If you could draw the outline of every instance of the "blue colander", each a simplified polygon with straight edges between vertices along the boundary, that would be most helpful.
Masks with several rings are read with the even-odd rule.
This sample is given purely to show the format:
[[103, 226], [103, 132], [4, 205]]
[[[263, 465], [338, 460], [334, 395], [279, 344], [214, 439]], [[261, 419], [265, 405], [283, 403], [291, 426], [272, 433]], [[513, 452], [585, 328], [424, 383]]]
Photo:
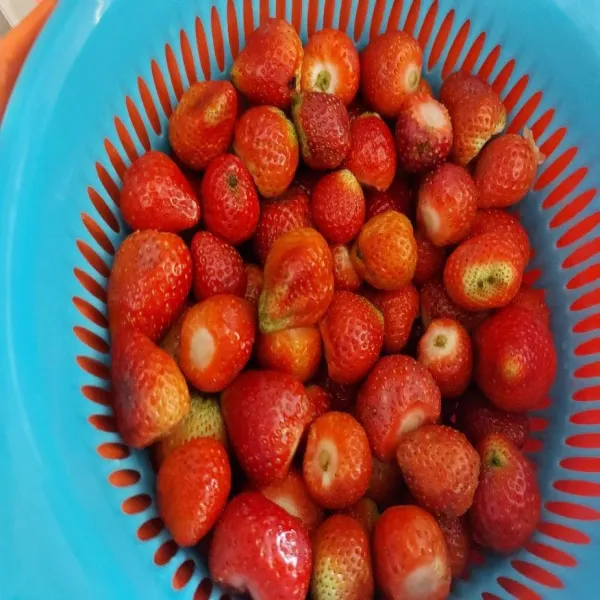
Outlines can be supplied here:
[[461, 69], [485, 76], [503, 98], [509, 113], [509, 132], [529, 126], [547, 159], [528, 198], [519, 207], [536, 252], [527, 279], [546, 290], [559, 358], [559, 372], [550, 397], [533, 419], [533, 433], [526, 447], [537, 464], [544, 504], [540, 527], [526, 547], [513, 557], [484, 556], [469, 578], [456, 584], [452, 598], [495, 600], [499, 598], [599, 600], [600, 588], [600, 214], [597, 192], [600, 182], [600, 0], [106, 0], [61, 0], [26, 65], [0, 131], [0, 449], [2, 490], [0, 494], [0, 599], [5, 600], [148, 600], [221, 598], [222, 592], [211, 585], [201, 552], [178, 549], [156, 515], [153, 472], [146, 454], [127, 449], [116, 432], [110, 404], [105, 286], [114, 254], [125, 232], [117, 207], [122, 174], [134, 158], [150, 148], [166, 149], [167, 118], [184, 90], [195, 80], [225, 77], [247, 34], [269, 15], [286, 16], [304, 38], [323, 26], [345, 29], [361, 48], [380, 31], [401, 28], [415, 36], [424, 48], [424, 69], [435, 88], [452, 70]]

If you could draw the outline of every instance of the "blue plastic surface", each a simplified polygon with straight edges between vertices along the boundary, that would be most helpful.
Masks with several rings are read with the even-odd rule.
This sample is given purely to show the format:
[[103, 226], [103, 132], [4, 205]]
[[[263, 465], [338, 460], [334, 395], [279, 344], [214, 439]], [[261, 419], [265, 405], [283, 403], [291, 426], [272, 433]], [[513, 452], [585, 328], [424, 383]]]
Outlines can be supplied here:
[[[150, 62], [153, 57], [166, 74], [165, 43], [171, 43], [187, 86], [179, 48], [180, 29], [193, 41], [196, 16], [204, 23], [209, 48], [212, 44], [211, 11], [213, 4], [225, 25], [228, 3], [237, 7], [240, 40], [243, 44], [242, 0], [61, 0], [26, 64], [5, 117], [0, 136], [0, 471], [3, 490], [0, 496], [0, 599], [115, 600], [190, 598], [207, 571], [198, 561], [192, 581], [180, 592], [173, 591], [172, 578], [181, 561], [194, 553], [181, 550], [164, 568], [153, 564], [154, 551], [168, 538], [167, 531], [144, 543], [135, 536], [139, 526], [156, 514], [154, 505], [137, 515], [125, 515], [121, 502], [137, 494], [152, 494], [154, 478], [145, 454], [135, 452], [123, 460], [105, 460], [96, 449], [102, 443], [120, 441], [116, 434], [99, 431], [88, 423], [90, 415], [109, 414], [109, 409], [85, 399], [80, 388], [88, 384], [107, 388], [107, 383], [78, 367], [76, 356], [85, 356], [107, 363], [107, 354], [90, 350], [72, 331], [78, 325], [107, 340], [106, 330], [85, 319], [72, 302], [76, 296], [105, 313], [104, 304], [83, 288], [73, 271], [80, 268], [105, 286], [105, 278], [92, 270], [78, 249], [77, 240], [85, 241], [109, 265], [111, 257], [94, 239], [81, 220], [82, 212], [103, 224], [87, 193], [88, 186], [103, 190], [94, 165], [98, 161], [118, 180], [106, 156], [104, 140], [108, 138], [127, 160], [114, 128], [115, 115], [132, 131], [125, 104], [126, 95], [141, 107], [137, 78], [152, 82]], [[598, 336], [599, 323], [582, 332], [572, 332], [576, 322], [598, 313], [598, 305], [572, 312], [569, 306], [599, 285], [596, 280], [568, 290], [570, 279], [596, 264], [596, 255], [567, 270], [560, 266], [573, 249], [599, 236], [598, 226], [572, 245], [557, 248], [557, 241], [575, 223], [599, 211], [597, 197], [566, 224], [550, 229], [549, 222], [567, 203], [589, 188], [600, 188], [600, 121], [597, 107], [600, 90], [600, 0], [439, 0], [433, 31], [424, 51], [428, 58], [437, 30], [450, 9], [455, 11], [451, 35], [428, 79], [439, 84], [442, 63], [459, 28], [469, 18], [471, 25], [458, 65], [482, 30], [487, 34], [476, 69], [498, 43], [502, 48], [491, 79], [510, 58], [517, 60], [506, 91], [526, 73], [530, 77], [522, 101], [539, 89], [544, 94], [529, 123], [553, 107], [557, 114], [539, 142], [564, 125], [568, 130], [549, 162], [574, 145], [579, 150], [564, 172], [548, 188], [531, 194], [519, 207], [537, 255], [531, 267], [543, 269], [537, 284], [546, 288], [560, 363], [550, 409], [540, 413], [549, 423], [538, 436], [544, 440], [544, 451], [535, 455], [544, 502], [571, 502], [591, 509], [587, 520], [562, 517], [544, 508], [543, 520], [576, 529], [590, 538], [587, 544], [569, 543], [536, 533], [534, 540], [561, 550], [576, 560], [576, 566], [555, 565], [524, 550], [512, 558], [492, 557], [466, 582], [458, 583], [452, 598], [475, 599], [485, 592], [508, 598], [497, 577], [507, 577], [523, 584], [545, 599], [597, 600], [600, 596], [600, 492], [582, 497], [556, 489], [556, 480], [583, 480], [600, 485], [598, 472], [573, 473], [558, 464], [565, 458], [599, 456], [598, 448], [575, 448], [564, 443], [570, 435], [600, 432], [600, 419], [581, 426], [569, 420], [572, 414], [600, 408], [598, 391], [586, 403], [572, 400], [576, 389], [600, 385], [597, 369], [576, 379], [576, 370], [598, 361], [598, 355], [575, 355], [575, 347]], [[583, 166], [590, 171], [559, 205], [542, 211], [542, 200], [567, 176]], [[520, 574], [510, 563], [516, 559], [537, 565], [559, 578], [562, 588], [545, 585]], [[123, 489], [107, 483], [110, 473], [122, 467], [142, 473], [139, 483]], [[153, 148], [165, 148], [164, 114], [160, 112], [164, 134], [156, 135], [145, 120]], [[358, 45], [367, 43], [375, 0], [367, 1], [366, 24]], [[433, 0], [423, 0], [415, 29], [418, 33]], [[123, 234], [103, 227], [112, 244], [117, 247]], [[351, 1], [349, 32], [353, 30], [358, 0]], [[394, 2], [387, 1], [380, 30], [384, 30]], [[302, 14], [303, 40], [307, 37], [307, 1]], [[399, 23], [403, 25], [412, 2], [405, 0]], [[212, 77], [224, 77], [211, 54]], [[259, 1], [253, 2], [254, 22], [259, 22]], [[225, 74], [232, 60], [225, 42]], [[271, 15], [283, 3], [270, 0]], [[291, 1], [286, 4], [286, 17], [291, 18]], [[334, 1], [337, 16], [343, 1]], [[200, 73], [200, 60], [195, 53], [196, 71]], [[139, 152], [143, 146], [132, 136]]]

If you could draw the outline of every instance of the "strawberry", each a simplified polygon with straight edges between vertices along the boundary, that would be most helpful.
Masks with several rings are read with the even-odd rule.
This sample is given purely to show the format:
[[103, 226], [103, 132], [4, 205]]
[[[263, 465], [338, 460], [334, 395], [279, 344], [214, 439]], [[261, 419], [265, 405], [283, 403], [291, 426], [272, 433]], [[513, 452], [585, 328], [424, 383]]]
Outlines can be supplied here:
[[541, 509], [541, 499], [534, 468], [521, 451], [502, 435], [492, 434], [481, 441], [478, 446], [478, 451], [481, 457], [481, 473], [472, 508], [469, 514], [475, 541], [484, 547], [506, 554], [513, 553], [525, 544], [536, 528], [539, 521]]
[[303, 92], [318, 91], [329, 93], [339, 97], [346, 106], [350, 104], [358, 92], [360, 73], [360, 66], [358, 53], [352, 41], [343, 31], [329, 29], [324, 29], [313, 34], [309, 39], [304, 49], [304, 59], [302, 65], [301, 88]]
[[438, 524], [444, 536], [449, 554], [452, 577], [459, 578], [465, 573], [470, 555], [472, 543], [472, 538], [468, 521], [465, 517], [455, 518], [442, 516], [437, 518]]
[[515, 306], [532, 311], [538, 319], [548, 327], [550, 327], [550, 310], [545, 300], [543, 290], [534, 288], [523, 282], [521, 287], [512, 301], [509, 306]]
[[173, 357], [179, 366], [179, 356], [181, 332], [183, 321], [192, 304], [186, 301], [180, 315], [167, 331], [165, 335], [160, 342], [160, 347]]
[[336, 291], [346, 291], [355, 292], [360, 288], [362, 281], [355, 269], [350, 257], [350, 250], [347, 245], [340, 244], [336, 244], [331, 247], [333, 265], [334, 287]]
[[465, 168], [447, 162], [427, 176], [421, 185], [419, 191], [417, 209], [417, 221], [423, 228], [429, 240], [438, 246], [455, 245], [468, 235], [476, 217], [478, 192], [471, 176]]
[[221, 405], [231, 444], [242, 468], [248, 477], [259, 486], [267, 485], [286, 476], [289, 470], [294, 455], [310, 416], [310, 404], [304, 387], [297, 379], [290, 375], [274, 371], [245, 371], [221, 395]]
[[430, 170], [444, 162], [452, 147], [453, 136], [452, 123], [447, 109], [428, 94], [421, 94], [417, 93], [407, 97], [398, 115], [395, 132], [399, 165], [406, 171], [415, 173]]
[[420, 286], [437, 277], [442, 273], [446, 258], [446, 253], [444, 248], [436, 245], [429, 239], [423, 228], [417, 228], [415, 235], [415, 239], [417, 247], [417, 262], [413, 279], [415, 285]]
[[393, 182], [396, 172], [397, 159], [394, 138], [388, 126], [377, 113], [364, 113], [350, 122], [350, 143], [349, 150], [344, 163], [345, 167], [353, 173], [360, 184], [382, 191], [387, 190]]
[[192, 285], [192, 260], [191, 255], [181, 238], [173, 234], [148, 230], [135, 232], [124, 240], [116, 254], [108, 284], [107, 299], [110, 328], [112, 336], [125, 327], [134, 329], [146, 335], [154, 341], [160, 339], [167, 329], [181, 312]]
[[262, 368], [276, 370], [293, 375], [301, 381], [306, 381], [314, 375], [321, 361], [322, 356], [321, 337], [319, 330], [316, 326], [293, 328], [264, 334], [260, 333], [257, 338], [255, 351], [258, 362]]
[[396, 458], [405, 481], [410, 491], [419, 503], [434, 514], [455, 517], [462, 516], [470, 508], [478, 481], [480, 465], [479, 455], [463, 434], [450, 427], [439, 425], [425, 425], [406, 434], [400, 439], [396, 453]]
[[361, 88], [364, 99], [375, 111], [388, 118], [397, 117], [407, 97], [417, 90], [421, 78], [422, 58], [422, 53], [418, 43], [409, 35], [401, 31], [390, 31], [373, 38], [360, 55], [361, 79]]
[[432, 89], [430, 85], [424, 77], [421, 77], [419, 84], [417, 88], [416, 93], [421, 94], [425, 94], [434, 97], [434, 95]]
[[346, 413], [333, 411], [323, 415], [315, 420], [310, 427], [303, 462], [303, 473], [304, 479], [313, 498], [322, 506], [329, 509], [339, 509], [349, 507], [360, 499], [367, 491], [372, 469], [372, 462], [368, 439], [362, 427], [352, 416]]
[[260, 106], [248, 109], [237, 122], [234, 133], [234, 150], [249, 170], [260, 194], [267, 198], [278, 196], [284, 192], [292, 181], [299, 161], [299, 151], [297, 135], [292, 123], [280, 109], [269, 106]]
[[113, 337], [111, 363], [111, 375], [113, 387], [113, 406], [117, 428], [125, 443], [134, 448], [146, 447], [167, 434], [187, 413], [190, 407], [189, 392], [184, 378], [173, 358], [166, 352], [158, 347], [144, 334], [126, 328]]
[[366, 495], [382, 508], [386, 508], [394, 504], [398, 504], [399, 494], [403, 487], [402, 477], [396, 460], [389, 462], [382, 462], [373, 456], [373, 465], [371, 478]]
[[511, 412], [523, 412], [537, 406], [547, 395], [555, 379], [557, 364], [557, 358], [551, 332], [531, 311], [517, 307], [508, 307], [491, 317], [476, 330], [474, 337], [475, 361], [475, 380], [480, 389], [494, 405], [503, 410]]
[[473, 368], [473, 353], [471, 341], [469, 334], [459, 322], [448, 318], [440, 318], [432, 321], [418, 344], [418, 361], [428, 369], [439, 388], [443, 398], [453, 398], [461, 396], [467, 388], [471, 380]]
[[464, 100], [466, 96], [485, 94], [490, 92], [491, 86], [486, 82], [476, 76], [463, 71], [456, 71], [448, 76], [444, 81], [440, 90], [440, 100], [449, 110], [453, 110], [457, 105]]
[[259, 301], [259, 312], [260, 328], [264, 334], [287, 328], [315, 325], [324, 315], [332, 299], [334, 286], [331, 253], [325, 240], [315, 229], [303, 228], [290, 231], [277, 238], [273, 244], [265, 263], [263, 289]]
[[373, 500], [367, 497], [363, 497], [356, 503], [343, 511], [343, 514], [347, 515], [359, 522], [370, 539], [371, 538], [377, 521], [379, 519], [380, 515], [377, 505]]
[[312, 219], [316, 227], [331, 244], [344, 244], [350, 242], [358, 235], [365, 220], [366, 205], [362, 189], [355, 177], [349, 170], [343, 169], [323, 176], [316, 185], [312, 195]]
[[320, 323], [320, 327], [329, 376], [335, 381], [342, 384], [353, 384], [363, 379], [376, 362], [383, 346], [383, 317], [373, 304], [361, 296], [348, 292], [340, 291], [334, 293], [333, 299], [324, 318]]
[[202, 392], [220, 392], [240, 373], [250, 358], [255, 337], [255, 314], [250, 304], [243, 299], [229, 294], [213, 296], [191, 308], [185, 316], [182, 327], [180, 346], [180, 359], [181, 369], [192, 384]]
[[206, 437], [193, 439], [179, 447], [166, 457], [160, 468], [157, 479], [157, 498], [158, 512], [177, 544], [182, 547], [194, 546], [210, 531], [220, 515], [227, 501], [231, 488], [231, 470], [227, 453], [221, 443], [211, 438]]
[[398, 442], [402, 436], [424, 424], [438, 422], [441, 411], [441, 399], [440, 392], [429, 372], [414, 359], [403, 355], [392, 355], [380, 359], [360, 388], [356, 409], [357, 418], [364, 427], [371, 445], [373, 455], [381, 461], [388, 462], [393, 459]]
[[193, 287], [194, 295], [198, 301], [208, 298], [217, 294], [232, 294], [244, 298], [247, 284], [247, 275], [242, 257], [236, 249], [207, 231], [199, 231], [194, 235], [191, 245], [191, 250], [194, 266], [194, 280]]
[[360, 524], [347, 515], [332, 515], [320, 526], [313, 539], [313, 571], [311, 583], [311, 599], [316, 600], [329, 600], [334, 597], [338, 600], [369, 600], [373, 598], [374, 589], [369, 538]]
[[505, 306], [514, 298], [520, 287], [524, 268], [522, 256], [513, 242], [497, 234], [483, 234], [461, 243], [447, 259], [444, 270], [444, 282], [448, 295], [457, 305], [472, 311], [480, 311]]
[[376, 584], [387, 600], [444, 600], [450, 594], [451, 574], [450, 559], [442, 531], [433, 517], [426, 511], [416, 506], [394, 506], [385, 511], [376, 525], [373, 541], [373, 560]]
[[201, 188], [203, 213], [204, 222], [207, 230], [232, 245], [238, 245], [252, 236], [258, 223], [259, 215], [259, 201], [255, 186], [249, 171], [241, 160], [235, 156], [227, 154], [216, 158], [209, 164], [202, 180]]
[[331, 410], [331, 396], [322, 386], [315, 384], [311, 384], [306, 387], [306, 392], [309, 399], [309, 408], [310, 417], [309, 422], [312, 423], [320, 416]]
[[295, 98], [292, 107], [292, 114], [298, 135], [302, 157], [308, 167], [318, 170], [327, 170], [336, 168], [342, 163], [350, 147], [350, 133], [348, 113], [342, 100], [336, 96], [328, 93], [318, 92], [306, 92]]
[[364, 295], [382, 312], [384, 323], [384, 336], [383, 347], [386, 352], [391, 354], [400, 352], [407, 345], [413, 323], [419, 313], [419, 295], [415, 287], [410, 283], [394, 291], [369, 291]]
[[247, 276], [247, 284], [244, 298], [254, 307], [257, 307], [260, 295], [263, 285], [263, 272], [261, 268], [253, 264], [246, 264], [245, 268]]
[[231, 144], [238, 111], [238, 96], [232, 84], [227, 81], [204, 81], [195, 83], [184, 93], [169, 120], [169, 141], [174, 152], [183, 164], [195, 170], [204, 170], [212, 159], [226, 152]]
[[271, 18], [260, 25], [246, 40], [245, 47], [234, 61], [230, 75], [233, 85], [253, 103], [270, 105], [281, 108], [289, 106], [295, 93], [299, 91], [303, 53], [302, 44], [293, 26], [281, 18]]
[[366, 202], [366, 217], [367, 221], [378, 215], [390, 210], [394, 210], [410, 217], [412, 212], [413, 198], [413, 194], [411, 189], [405, 179], [400, 176], [396, 176], [389, 188], [385, 191], [381, 191], [372, 189], [365, 192]]
[[120, 200], [120, 207], [124, 221], [133, 229], [154, 229], [175, 233], [195, 226], [200, 218], [200, 205], [192, 187], [176, 164], [166, 154], [156, 151], [150, 151], [134, 161], [124, 176]]
[[523, 136], [508, 134], [498, 137], [485, 146], [477, 162], [474, 173], [474, 179], [479, 191], [479, 207], [484, 208], [504, 208], [518, 203], [530, 190], [536, 177], [537, 167], [543, 160], [533, 138], [531, 131], [526, 129]]
[[456, 413], [456, 427], [463, 432], [472, 444], [476, 446], [487, 436], [493, 434], [502, 434], [519, 448], [523, 447], [529, 435], [530, 427], [529, 419], [526, 414], [509, 413], [497, 408], [487, 400], [479, 390], [474, 388], [466, 392], [464, 396], [460, 399]]
[[232, 589], [239, 593], [248, 592], [254, 599], [285, 600], [304, 600], [309, 589], [312, 564], [312, 556], [309, 535], [300, 520], [291, 515], [258, 492], [246, 492], [237, 496], [228, 504], [215, 528], [214, 535], [210, 548], [208, 564], [212, 581]]
[[412, 226], [408, 218], [404, 215], [394, 211], [390, 211], [371, 218], [362, 228], [352, 250], [351, 259], [359, 275], [372, 286], [384, 290], [395, 290], [401, 288], [411, 281], [416, 267], [417, 257], [417, 249]]
[[317, 376], [317, 381], [330, 397], [330, 406], [331, 410], [346, 412], [352, 412], [356, 399], [359, 387], [355, 384], [341, 384], [331, 379], [327, 373], [327, 369], [323, 369]]

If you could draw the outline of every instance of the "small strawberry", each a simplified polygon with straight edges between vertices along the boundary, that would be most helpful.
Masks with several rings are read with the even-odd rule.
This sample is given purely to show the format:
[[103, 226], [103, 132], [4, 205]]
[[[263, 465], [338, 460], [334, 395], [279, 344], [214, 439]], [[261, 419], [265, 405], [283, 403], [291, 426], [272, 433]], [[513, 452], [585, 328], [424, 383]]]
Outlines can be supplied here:
[[236, 249], [207, 231], [199, 231], [194, 235], [191, 245], [191, 250], [194, 266], [194, 278], [193, 289], [195, 298], [199, 301], [218, 294], [232, 294], [244, 298], [247, 284], [247, 276], [242, 257]]
[[342, 163], [350, 147], [350, 133], [348, 113], [344, 104], [341, 99], [334, 95], [321, 92], [306, 92], [294, 99], [292, 110], [294, 122], [298, 135], [302, 157], [308, 167], [318, 170], [328, 170], [336, 168]]
[[415, 239], [417, 247], [417, 263], [413, 279], [414, 285], [421, 286], [437, 277], [442, 273], [446, 258], [446, 253], [444, 248], [436, 245], [429, 239], [426, 233], [423, 229], [417, 228], [415, 235]]
[[468, 96], [489, 93], [491, 88], [489, 84], [476, 76], [463, 71], [456, 71], [448, 76], [444, 81], [440, 91], [440, 101], [451, 111]]
[[373, 456], [373, 465], [371, 478], [366, 495], [382, 508], [386, 508], [394, 504], [397, 504], [401, 491], [404, 487], [401, 473], [396, 460], [389, 462], [382, 462]]
[[360, 184], [382, 191], [387, 190], [393, 182], [396, 172], [397, 159], [394, 138], [388, 126], [377, 113], [363, 113], [352, 121], [350, 125], [350, 147], [344, 163], [345, 167], [353, 173]]
[[240, 159], [230, 154], [226, 154], [216, 158], [209, 164], [202, 180], [201, 189], [204, 225], [209, 232], [219, 237], [228, 243], [235, 246], [250, 238], [255, 231], [259, 218], [259, 200], [253, 180], [248, 170]]
[[362, 526], [352, 518], [346, 515], [332, 515], [320, 526], [313, 539], [313, 571], [311, 583], [311, 599], [316, 600], [369, 600], [373, 597], [374, 589], [369, 538]]
[[334, 285], [331, 253], [325, 240], [315, 229], [303, 228], [289, 231], [275, 240], [265, 263], [263, 290], [259, 302], [259, 312], [260, 328], [264, 334], [287, 328], [315, 325], [325, 314], [333, 296]]
[[315, 384], [311, 384], [305, 387], [309, 400], [310, 410], [309, 408], [310, 417], [309, 422], [311, 423], [322, 415], [331, 410], [331, 396], [322, 386]]
[[361, 89], [365, 100], [375, 111], [388, 118], [397, 117], [408, 95], [414, 93], [418, 88], [421, 76], [422, 60], [422, 53], [419, 45], [416, 40], [402, 31], [390, 31], [373, 38], [360, 55], [361, 77]]
[[245, 371], [222, 393], [221, 406], [231, 444], [242, 468], [248, 477], [259, 486], [267, 485], [286, 476], [299, 443], [310, 417], [310, 404], [304, 387], [297, 379], [290, 375], [274, 371]]
[[377, 307], [361, 296], [348, 292], [335, 292], [325, 317], [320, 323], [320, 327], [329, 376], [336, 382], [344, 384], [353, 384], [363, 379], [378, 359], [383, 343], [383, 318]]
[[312, 564], [311, 546], [308, 532], [299, 519], [294, 517], [258, 492], [246, 492], [237, 496], [228, 504], [215, 528], [210, 548], [208, 565], [212, 581], [242, 594], [248, 592], [254, 599], [285, 600], [304, 600], [309, 590]]
[[544, 298], [544, 291], [540, 289], [534, 288], [523, 282], [521, 287], [512, 301], [509, 306], [515, 306], [532, 311], [538, 319], [548, 327], [550, 327], [550, 310]]
[[444, 536], [448, 550], [450, 560], [452, 577], [456, 579], [462, 577], [466, 570], [471, 550], [472, 542], [472, 538], [469, 525], [466, 517], [455, 518], [442, 516], [437, 518], [438, 524]]
[[397, 175], [386, 192], [372, 189], [365, 192], [366, 204], [366, 217], [367, 221], [378, 215], [390, 210], [394, 210], [403, 214], [410, 218], [413, 211], [413, 193], [410, 186], [404, 178]]
[[299, 91], [303, 53], [302, 44], [293, 26], [280, 18], [271, 18], [260, 25], [246, 40], [245, 46], [233, 63], [230, 75], [233, 85], [252, 102], [258, 104], [266, 104], [282, 108], [289, 106], [295, 93]]
[[441, 399], [440, 392], [429, 372], [414, 359], [403, 355], [392, 355], [380, 359], [360, 388], [356, 409], [357, 418], [363, 426], [369, 439], [374, 457], [386, 462], [393, 460], [398, 442], [403, 435], [427, 423], [434, 423], [439, 420], [441, 411]]
[[367, 491], [372, 469], [372, 460], [367, 437], [362, 427], [351, 415], [333, 411], [319, 417], [310, 426], [303, 462], [303, 471], [304, 479], [313, 498], [322, 506], [329, 509], [339, 509], [349, 507], [360, 499]]
[[393, 290], [401, 288], [411, 281], [416, 267], [417, 257], [417, 249], [412, 226], [408, 218], [404, 215], [394, 211], [389, 211], [372, 218], [364, 225], [353, 247], [351, 259], [359, 275], [375, 288], [385, 290]]
[[313, 34], [309, 39], [304, 49], [304, 59], [302, 65], [301, 88], [303, 92], [316, 91], [325, 92], [339, 97], [346, 106], [350, 104], [358, 91], [360, 75], [360, 66], [358, 53], [352, 41], [343, 31], [329, 29], [324, 29]]
[[179, 356], [181, 332], [182, 327], [185, 316], [191, 307], [193, 305], [189, 302], [185, 302], [180, 315], [167, 331], [165, 335], [160, 342], [160, 347], [173, 357], [179, 366]]
[[525, 456], [505, 436], [493, 434], [482, 440], [478, 446], [478, 450], [481, 457], [481, 473], [472, 508], [469, 514], [475, 541], [484, 547], [506, 554], [513, 553], [525, 544], [536, 528], [539, 521], [541, 509], [541, 499], [534, 468]]
[[107, 301], [111, 335], [115, 335], [122, 328], [132, 328], [146, 335], [155, 341], [161, 338], [168, 328], [181, 312], [192, 285], [192, 260], [190, 252], [180, 237], [171, 233], [144, 230], [135, 232], [124, 240], [116, 254], [108, 284]]
[[471, 380], [473, 368], [473, 353], [471, 341], [469, 334], [459, 322], [448, 318], [440, 318], [432, 321], [418, 344], [418, 361], [428, 369], [439, 388], [443, 398], [453, 398], [461, 396], [467, 388]]
[[519, 202], [530, 190], [535, 179], [538, 165], [543, 161], [530, 130], [526, 129], [523, 136], [508, 134], [498, 137], [485, 146], [477, 162], [474, 173], [474, 179], [479, 191], [479, 207], [484, 208], [505, 208]]
[[331, 245], [331, 249], [333, 264], [334, 285], [335, 291], [346, 291], [355, 292], [360, 288], [362, 281], [355, 269], [350, 257], [350, 248], [342, 244]]
[[258, 362], [262, 368], [280, 371], [294, 376], [301, 381], [306, 381], [314, 375], [321, 361], [322, 355], [321, 334], [316, 326], [286, 329], [266, 334], [260, 333], [257, 338], [255, 351]]
[[425, 178], [419, 190], [417, 209], [417, 221], [423, 228], [428, 237], [435, 245], [442, 246], [453, 245], [461, 241], [468, 235], [476, 217], [478, 193], [472, 178], [466, 169], [446, 162]]
[[415, 94], [407, 97], [398, 115], [395, 132], [399, 165], [406, 171], [414, 173], [426, 171], [436, 167], [445, 161], [452, 147], [453, 136], [452, 123], [447, 109], [428, 94]]
[[183, 321], [180, 345], [180, 362], [182, 370], [190, 382], [198, 389], [205, 392], [220, 392], [240, 373], [250, 358], [255, 337], [255, 314], [250, 304], [242, 298], [227, 294], [213, 296], [196, 305], [188, 311]]
[[238, 111], [238, 96], [232, 84], [227, 81], [205, 81], [195, 83], [184, 93], [169, 120], [169, 142], [176, 155], [182, 163], [194, 170], [203, 170], [213, 158], [225, 153], [231, 145], [235, 123]]
[[363, 497], [356, 503], [343, 511], [343, 514], [347, 515], [359, 522], [370, 539], [372, 536], [376, 523], [380, 516], [380, 514], [376, 503], [371, 499], [367, 497]]
[[358, 234], [365, 221], [366, 208], [363, 190], [353, 174], [347, 168], [324, 175], [317, 184], [312, 195], [312, 219], [316, 227], [331, 244], [344, 244], [352, 241]]
[[245, 268], [247, 276], [247, 284], [244, 298], [254, 307], [257, 307], [260, 295], [262, 291], [263, 283], [263, 272], [261, 268], [253, 264], [246, 264]]
[[286, 190], [292, 181], [299, 161], [299, 150], [297, 136], [293, 124], [282, 111], [271, 106], [260, 106], [248, 109], [237, 122], [234, 134], [234, 150], [249, 170], [260, 194], [267, 198], [278, 196]]
[[385, 511], [376, 525], [373, 541], [373, 562], [375, 570], [375, 582], [387, 600], [444, 600], [450, 595], [451, 571], [450, 559], [443, 534], [434, 517], [424, 510], [416, 506], [394, 506]]
[[474, 336], [475, 362], [475, 381], [481, 390], [491, 402], [499, 408], [511, 412], [523, 412], [537, 406], [547, 395], [555, 379], [557, 364], [557, 358], [551, 332], [531, 311], [517, 307], [508, 307], [486, 320], [477, 330]]
[[194, 546], [207, 535], [220, 515], [227, 501], [231, 488], [231, 470], [227, 453], [221, 443], [209, 437], [192, 439], [167, 456], [160, 468], [157, 479], [157, 502], [159, 514], [178, 546], [185, 547]]
[[326, 391], [330, 398], [330, 406], [331, 410], [346, 412], [352, 412], [356, 399], [359, 387], [355, 384], [341, 384], [331, 379], [327, 373], [327, 369], [322, 369], [318, 374], [316, 379], [319, 385]]

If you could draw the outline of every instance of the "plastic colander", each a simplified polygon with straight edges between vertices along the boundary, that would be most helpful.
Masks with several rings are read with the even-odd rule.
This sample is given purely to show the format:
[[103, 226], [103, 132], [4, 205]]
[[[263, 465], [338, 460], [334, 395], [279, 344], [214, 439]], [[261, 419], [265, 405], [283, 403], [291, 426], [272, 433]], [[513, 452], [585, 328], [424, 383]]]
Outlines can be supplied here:
[[221, 598], [221, 591], [211, 585], [201, 551], [178, 549], [157, 516], [153, 494], [155, 479], [146, 454], [123, 446], [111, 415], [105, 288], [114, 253], [126, 232], [117, 208], [122, 174], [134, 158], [149, 148], [165, 149], [167, 119], [179, 96], [196, 79], [225, 77], [248, 32], [270, 15], [286, 16], [305, 38], [323, 26], [345, 29], [360, 47], [383, 30], [400, 28], [416, 36], [424, 50], [424, 69], [435, 88], [452, 70], [461, 69], [486, 77], [500, 94], [509, 113], [508, 132], [530, 127], [546, 158], [532, 192], [518, 207], [536, 253], [526, 278], [546, 290], [559, 359], [556, 383], [542, 409], [534, 414], [527, 449], [537, 465], [543, 500], [542, 520], [532, 540], [516, 556], [481, 556], [469, 579], [456, 584], [452, 598], [494, 600], [499, 598], [599, 600], [600, 596], [600, 357], [600, 211], [596, 194], [600, 184], [600, 2], [593, 0], [260, 0], [62, 0], [29, 58], [9, 106], [0, 135], [0, 399], [2, 491], [0, 495], [0, 599], [152, 600]]

